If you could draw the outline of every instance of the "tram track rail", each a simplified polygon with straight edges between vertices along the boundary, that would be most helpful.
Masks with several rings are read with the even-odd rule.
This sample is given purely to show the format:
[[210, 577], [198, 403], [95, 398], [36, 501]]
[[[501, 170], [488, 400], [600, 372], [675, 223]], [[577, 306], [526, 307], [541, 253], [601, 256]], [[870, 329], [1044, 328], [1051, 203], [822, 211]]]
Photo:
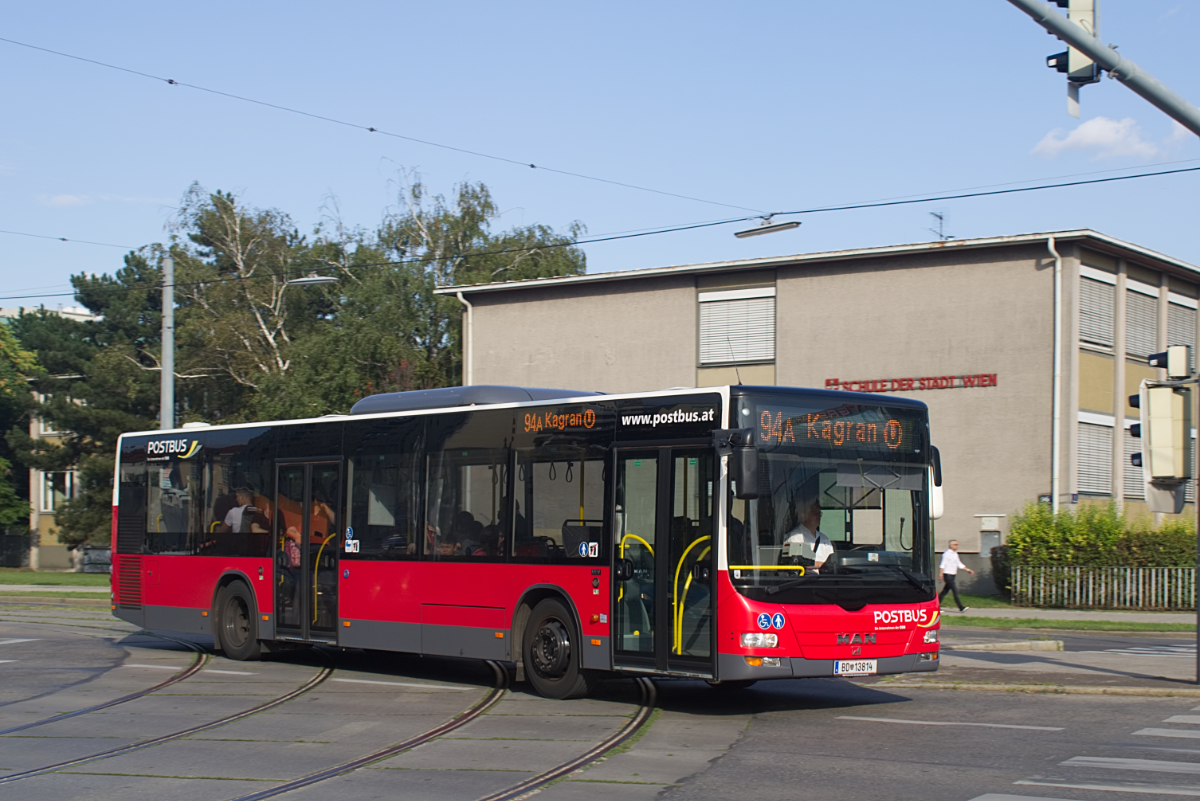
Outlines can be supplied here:
[[133, 701], [187, 679], [195, 675], [205, 667], [212, 656], [196, 644], [183, 640], [147, 632], [139, 633], [181, 644], [195, 652], [195, 657], [192, 664], [163, 681], [152, 686], [102, 703], [37, 720], [0, 730], [0, 736], [6, 735], [65, 720]]
[[499, 663], [489, 660], [488, 664], [495, 673], [496, 680], [492, 690], [481, 700], [465, 711], [446, 722], [432, 729], [385, 748], [297, 779], [291, 780], [257, 792], [235, 798], [229, 801], [260, 801], [337, 777], [417, 747], [464, 726], [482, 716], [502, 699], [508, 685], [507, 671]]
[[[132, 743], [85, 756], [11, 774], [0, 776], [0, 785], [7, 784], [81, 765], [126, 754], [176, 740], [238, 721], [281, 705], [312, 690], [328, 679], [334, 672], [334, 667], [325, 667], [301, 686], [271, 700], [242, 711], [205, 723], [157, 737]], [[131, 699], [119, 699], [106, 705], [70, 713], [65, 717], [71, 717]], [[26, 724], [26, 727], [62, 720], [64, 715], [36, 723]], [[144, 695], [160, 686], [151, 689], [140, 694]]]
[[583, 754], [535, 776], [529, 778], [504, 790], [485, 796], [477, 801], [515, 801], [533, 793], [580, 770], [595, 761], [614, 748], [618, 747], [633, 737], [650, 718], [655, 707], [656, 689], [652, 679], [643, 677], [635, 680], [640, 686], [642, 693], [642, 701], [640, 706], [627, 724]]

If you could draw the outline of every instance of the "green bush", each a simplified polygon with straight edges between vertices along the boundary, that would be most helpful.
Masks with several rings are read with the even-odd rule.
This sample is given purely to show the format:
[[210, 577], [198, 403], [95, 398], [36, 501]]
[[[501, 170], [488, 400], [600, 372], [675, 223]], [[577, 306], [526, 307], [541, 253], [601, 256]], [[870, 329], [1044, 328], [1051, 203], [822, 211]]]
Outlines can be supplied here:
[[1167, 566], [1195, 566], [1197, 559], [1197, 542], [1194, 521], [1187, 519], [1170, 519], [1156, 530], [1144, 521], [1136, 521], [1117, 545], [1117, 564], [1134, 567]]
[[1062, 565], [1092, 567], [1123, 566], [1143, 567], [1176, 566], [1194, 566], [1198, 556], [1194, 521], [1189, 518], [1171, 518], [1156, 529], [1148, 519], [1129, 522], [1112, 501], [1105, 504], [1095, 503], [1083, 505], [1075, 509], [1061, 509], [1056, 515], [1047, 504], [1030, 503], [1014, 517], [1007, 539], [1009, 564], [1037, 566]]

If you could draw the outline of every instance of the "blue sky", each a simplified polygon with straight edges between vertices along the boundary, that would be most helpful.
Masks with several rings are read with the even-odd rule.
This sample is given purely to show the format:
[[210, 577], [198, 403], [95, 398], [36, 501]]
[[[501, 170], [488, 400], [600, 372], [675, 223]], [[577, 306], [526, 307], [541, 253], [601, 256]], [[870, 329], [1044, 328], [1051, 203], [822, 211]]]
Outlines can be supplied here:
[[[1083, 89], [1081, 120], [1067, 116], [1065, 78], [1044, 66], [1044, 58], [1064, 47], [1006, 0], [692, 3], [236, 3], [215, 0], [202, 4], [60, 2], [16, 5], [6, 12], [2, 37], [175, 80], [469, 150], [711, 201], [705, 203], [601, 183], [368, 133], [1, 42], [0, 219], [0, 233], [0, 307], [70, 304], [68, 276], [118, 270], [124, 249], [22, 236], [32, 234], [134, 247], [165, 240], [175, 206], [190, 184], [236, 192], [247, 205], [283, 209], [304, 232], [337, 214], [349, 226], [373, 227], [395, 205], [403, 174], [416, 172], [432, 191], [450, 194], [458, 181], [486, 182], [504, 214], [496, 225], [542, 223], [561, 229], [579, 219], [593, 236], [778, 211], [1057, 179], [1200, 165], [1200, 142], [1128, 89], [1111, 79]], [[1083, 187], [869, 210], [804, 215], [801, 229], [743, 241], [731, 236], [743, 224], [586, 246], [591, 273], [930, 240], [931, 210], [946, 214], [946, 233], [961, 238], [1089, 227], [1200, 265], [1196, 217], [1200, 172]], [[1101, 0], [1101, 38], [1194, 104], [1200, 105], [1200, 3], [1177, 0]]]

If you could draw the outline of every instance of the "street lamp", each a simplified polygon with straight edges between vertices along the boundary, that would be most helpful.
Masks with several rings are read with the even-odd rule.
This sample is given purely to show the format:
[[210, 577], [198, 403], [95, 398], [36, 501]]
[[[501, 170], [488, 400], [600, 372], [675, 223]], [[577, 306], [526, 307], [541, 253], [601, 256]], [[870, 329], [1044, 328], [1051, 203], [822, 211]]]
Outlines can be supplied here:
[[763, 218], [762, 222], [758, 227], [741, 231], [735, 232], [735, 237], [740, 238], [745, 238], [798, 228], [802, 223], [798, 221], [793, 221], [778, 223], [770, 223], [771, 217], [769, 216]]
[[288, 280], [285, 284], [304, 286], [337, 283], [339, 279], [334, 276], [320, 276], [315, 271], [311, 271], [307, 276], [300, 278]]

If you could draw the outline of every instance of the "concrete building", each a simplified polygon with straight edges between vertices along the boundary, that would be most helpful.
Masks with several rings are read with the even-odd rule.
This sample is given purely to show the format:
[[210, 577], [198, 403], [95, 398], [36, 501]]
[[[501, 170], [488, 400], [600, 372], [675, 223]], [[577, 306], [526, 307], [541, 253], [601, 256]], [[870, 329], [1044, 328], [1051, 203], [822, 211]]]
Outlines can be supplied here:
[[958, 538], [965, 561], [982, 574], [973, 589], [990, 590], [990, 548], [1003, 541], [1009, 516], [1039, 498], [1066, 506], [1094, 499], [1116, 499], [1131, 515], [1146, 514], [1140, 469], [1130, 465], [1129, 454], [1141, 448], [1127, 430], [1138, 412], [1126, 404], [1142, 379], [1157, 376], [1144, 357], [1169, 345], [1196, 345], [1200, 268], [1089, 229], [994, 238], [938, 242], [439, 289], [464, 303], [464, 383], [548, 386], [616, 392], [743, 382], [886, 392], [919, 399], [929, 404], [933, 441], [940, 448], [945, 477], [945, 515], [936, 525], [938, 549]]

